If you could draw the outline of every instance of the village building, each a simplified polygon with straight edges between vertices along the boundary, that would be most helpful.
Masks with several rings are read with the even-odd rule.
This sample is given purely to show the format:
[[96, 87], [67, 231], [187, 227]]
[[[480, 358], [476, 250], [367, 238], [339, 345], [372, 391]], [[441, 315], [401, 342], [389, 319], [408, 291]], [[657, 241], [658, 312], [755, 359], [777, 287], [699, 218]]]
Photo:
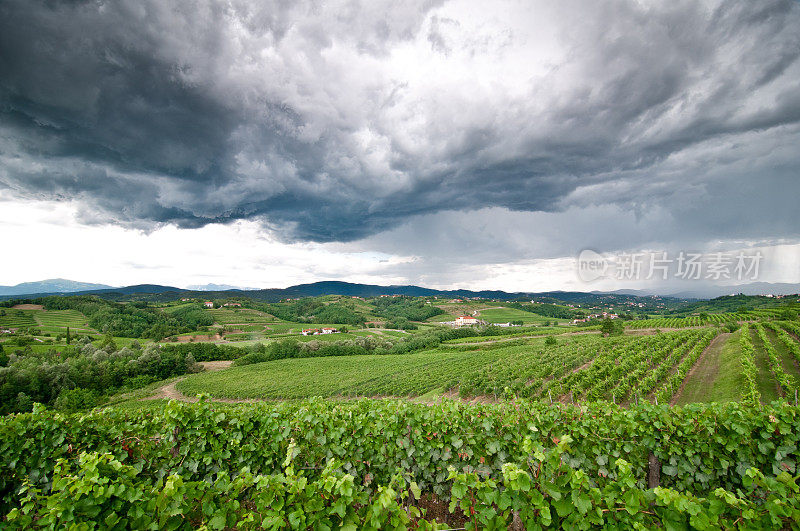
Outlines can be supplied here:
[[305, 336], [314, 335], [330, 334], [335, 333], [339, 333], [338, 329], [334, 328], [326, 327], [321, 329], [313, 328], [315, 329], [305, 329], [301, 331], [301, 334]]
[[214, 303], [210, 301], [207, 301], [203, 303], [206, 308], [212, 308], [214, 307]]
[[478, 324], [479, 320], [476, 317], [463, 315], [456, 318], [455, 323], [457, 326], [472, 325]]

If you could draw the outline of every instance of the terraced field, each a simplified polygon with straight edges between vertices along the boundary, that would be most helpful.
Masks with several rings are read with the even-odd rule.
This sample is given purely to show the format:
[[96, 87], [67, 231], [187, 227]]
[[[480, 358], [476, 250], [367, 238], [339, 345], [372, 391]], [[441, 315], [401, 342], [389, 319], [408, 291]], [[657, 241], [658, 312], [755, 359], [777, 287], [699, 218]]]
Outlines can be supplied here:
[[0, 315], [0, 327], [15, 328], [29, 328], [34, 327], [45, 333], [64, 333], [67, 327], [76, 332], [88, 332], [95, 333], [96, 331], [89, 327], [86, 317], [77, 310], [55, 310], [5, 309], [6, 316]]
[[95, 332], [89, 325], [85, 316], [77, 310], [57, 310], [53, 311], [42, 311], [34, 312], [33, 317], [40, 324], [43, 331], [64, 332], [68, 326], [72, 330], [83, 332]]
[[37, 326], [38, 324], [34, 319], [32, 315], [32, 311], [25, 310], [5, 309], [5, 315], [0, 315], [0, 327], [5, 328], [24, 328]]

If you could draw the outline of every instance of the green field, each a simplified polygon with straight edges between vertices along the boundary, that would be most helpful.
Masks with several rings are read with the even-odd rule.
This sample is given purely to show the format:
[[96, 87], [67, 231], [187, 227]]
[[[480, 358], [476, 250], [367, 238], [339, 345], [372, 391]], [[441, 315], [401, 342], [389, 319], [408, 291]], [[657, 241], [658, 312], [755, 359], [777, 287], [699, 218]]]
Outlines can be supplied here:
[[219, 309], [209, 309], [203, 310], [212, 316], [215, 322], [223, 325], [232, 324], [269, 323], [277, 321], [273, 316], [257, 310], [245, 308], [221, 308]]
[[523, 321], [525, 325], [534, 324], [538, 324], [546, 321], [551, 322], [559, 321], [554, 318], [550, 318], [529, 312], [524, 311], [513, 308], [499, 308], [495, 309], [490, 309], [480, 310], [480, 314], [478, 318], [489, 323], [504, 323], [512, 321]]
[[727, 402], [740, 400], [745, 384], [740, 362], [741, 350], [739, 346], [739, 338], [741, 331], [731, 334], [722, 334], [706, 353], [702, 360], [698, 363], [694, 373], [687, 378], [684, 388], [676, 403], [680, 405], [697, 402]]
[[405, 355], [328, 357], [281, 360], [192, 376], [178, 384], [178, 389], [189, 396], [203, 391], [222, 398], [298, 398], [310, 396], [416, 396], [456, 389], [466, 396], [488, 395], [497, 396], [509, 391], [534, 398], [589, 400], [604, 398], [626, 401], [636, 394], [644, 397], [661, 391], [671, 397], [675, 388], [669, 381], [670, 371], [685, 362], [713, 336], [713, 332], [686, 331], [640, 337], [560, 336], [556, 345], [547, 346], [542, 338], [517, 340], [505, 346], [502, 342], [486, 345], [444, 346], [438, 349]]

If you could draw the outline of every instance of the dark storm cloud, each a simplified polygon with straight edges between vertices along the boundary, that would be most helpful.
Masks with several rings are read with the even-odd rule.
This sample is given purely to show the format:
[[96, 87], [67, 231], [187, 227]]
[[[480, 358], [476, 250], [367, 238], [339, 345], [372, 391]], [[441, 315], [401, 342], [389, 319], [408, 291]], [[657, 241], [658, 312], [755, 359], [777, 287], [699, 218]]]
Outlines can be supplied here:
[[[624, 1], [543, 3], [499, 8], [489, 15], [448, 2], [228, 2], [37, 2], [8, 0], [0, 4], [0, 185], [24, 197], [80, 199], [86, 222], [113, 221], [145, 229], [164, 222], [189, 227], [244, 218], [258, 219], [288, 240], [350, 241], [390, 229], [417, 215], [492, 207], [534, 212], [612, 204], [641, 210], [654, 203], [676, 208], [711, 183], [725, 183], [709, 159], [725, 156], [728, 167], [757, 158], [759, 171], [772, 172], [778, 163], [800, 166], [798, 153], [773, 162], [772, 143], [794, 135], [800, 118], [800, 6], [791, 0], [668, 3], [650, 6]], [[788, 236], [786, 215], [777, 214], [749, 228]], [[758, 208], [767, 208], [776, 191], [753, 188]], [[549, 42], [535, 40], [542, 32], [550, 32]]]

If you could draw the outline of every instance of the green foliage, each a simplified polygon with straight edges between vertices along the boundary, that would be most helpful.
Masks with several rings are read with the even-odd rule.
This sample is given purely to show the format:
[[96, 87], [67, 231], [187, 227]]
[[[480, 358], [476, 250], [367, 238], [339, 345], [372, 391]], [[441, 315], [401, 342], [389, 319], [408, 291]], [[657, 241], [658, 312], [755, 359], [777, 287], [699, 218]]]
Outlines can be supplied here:
[[304, 298], [299, 300], [282, 303], [271, 304], [266, 306], [265, 311], [283, 320], [304, 323], [338, 323], [359, 326], [363, 325], [366, 319], [364, 314], [356, 309], [351, 301], [344, 301], [327, 304], [319, 298]]
[[411, 322], [407, 319], [403, 317], [395, 317], [385, 323], [385, 328], [391, 329], [402, 330], [417, 330], [418, 326]]
[[[409, 297], [379, 297], [369, 300], [375, 308], [374, 313], [394, 323], [400, 322], [417, 321], [424, 321], [432, 317], [445, 313], [442, 309], [427, 303], [425, 299]], [[407, 329], [402, 327], [390, 326], [387, 324], [387, 328], [394, 328]]]
[[201, 362], [206, 361], [229, 360], [234, 360], [246, 354], [247, 350], [242, 348], [224, 344], [217, 344], [208, 342], [198, 343], [176, 343], [165, 344], [161, 346], [161, 352], [166, 353], [173, 353], [185, 356], [191, 354], [196, 361]]
[[195, 330], [203, 327], [207, 327], [212, 325], [214, 321], [212, 316], [208, 312], [204, 311], [204, 306], [197, 304], [192, 304], [177, 308], [170, 312], [170, 315], [182, 322], [185, 326]]
[[747, 403], [755, 405], [762, 399], [758, 390], [757, 377], [758, 370], [755, 363], [755, 351], [752, 343], [750, 339], [749, 325], [745, 324], [741, 329], [740, 342], [742, 372], [747, 386], [743, 394], [743, 400]]
[[[24, 528], [114, 527], [119, 528], [180, 528], [369, 529], [410, 527], [413, 519], [422, 530], [435, 527], [414, 507], [423, 493], [432, 493], [463, 512], [469, 529], [506, 529], [516, 516], [527, 528], [655, 528], [792, 528], [800, 517], [800, 495], [797, 484], [797, 447], [800, 442], [800, 410], [780, 402], [764, 408], [733, 404], [671, 408], [646, 404], [628, 410], [606, 404], [555, 407], [525, 402], [494, 405], [475, 405], [447, 402], [433, 406], [397, 401], [330, 402], [321, 400], [267, 405], [213, 406], [202, 400], [196, 405], [170, 403], [157, 413], [113, 410], [70, 416], [43, 410], [0, 419], [0, 514], [6, 515], [3, 527]], [[662, 463], [661, 487], [647, 490], [644, 479], [650, 452]]]
[[57, 408], [69, 411], [95, 405], [101, 396], [119, 389], [140, 387], [153, 381], [202, 370], [191, 356], [178, 351], [160, 349], [154, 345], [143, 350], [125, 347], [120, 349], [112, 348], [114, 342], [105, 342], [106, 349], [99, 349], [87, 342], [71, 347], [56, 349], [44, 353], [10, 357], [8, 366], [0, 371], [0, 415], [29, 410], [32, 402], [54, 404]]
[[95, 407], [100, 403], [101, 399], [100, 395], [94, 390], [78, 388], [72, 389], [63, 389], [56, 399], [53, 405], [56, 410], [71, 413]]
[[617, 320], [609, 319], [603, 319], [601, 325], [600, 329], [602, 334], [608, 336], [615, 336], [622, 335], [624, 330], [622, 322]]
[[118, 337], [131, 337], [146, 338], [158, 340], [168, 336], [193, 330], [197, 324], [190, 319], [185, 321], [179, 316], [171, 316], [158, 309], [148, 307], [146, 303], [118, 303], [109, 301], [93, 296], [56, 296], [23, 301], [28, 303], [41, 304], [47, 311], [66, 310], [76, 310], [87, 317], [92, 328], [107, 334]]

